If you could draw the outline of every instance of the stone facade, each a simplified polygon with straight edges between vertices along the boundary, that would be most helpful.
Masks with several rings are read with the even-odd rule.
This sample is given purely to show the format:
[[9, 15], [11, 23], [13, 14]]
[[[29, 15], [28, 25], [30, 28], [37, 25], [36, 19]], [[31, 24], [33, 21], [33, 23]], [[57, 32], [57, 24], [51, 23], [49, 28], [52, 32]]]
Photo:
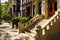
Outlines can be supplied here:
[[[19, 0], [20, 2], [18, 3], [16, 2], [17, 0], [12, 0], [12, 5], [13, 6], [12, 9], [13, 9], [13, 14], [15, 14], [15, 16], [23, 17], [23, 16], [32, 16], [32, 17], [35, 16], [36, 14], [39, 14], [44, 16], [44, 18], [48, 18], [49, 17], [49, 15], [53, 15], [55, 11], [55, 6], [57, 1], [58, 2], [57, 0], [52, 0], [51, 2], [50, 0]], [[18, 6], [18, 9], [16, 8], [16, 4]], [[58, 8], [59, 8], [59, 5], [58, 5]], [[16, 11], [17, 9], [18, 11]], [[20, 4], [19, 3], [20, 3]], [[58, 4], [59, 4], [59, 3]], [[19, 9], [19, 10], [18, 10]]]
[[22, 0], [16, 1], [18, 0], [12, 0], [12, 6], [13, 14], [15, 14], [15, 16], [23, 17], [24, 16], [31, 16], [32, 14], [31, 15], [32, 11], [32, 3], [31, 5], [32, 1], [30, 0]]
[[57, 0], [46, 0], [45, 3], [45, 18], [48, 18], [56, 13], [54, 12], [57, 11]]

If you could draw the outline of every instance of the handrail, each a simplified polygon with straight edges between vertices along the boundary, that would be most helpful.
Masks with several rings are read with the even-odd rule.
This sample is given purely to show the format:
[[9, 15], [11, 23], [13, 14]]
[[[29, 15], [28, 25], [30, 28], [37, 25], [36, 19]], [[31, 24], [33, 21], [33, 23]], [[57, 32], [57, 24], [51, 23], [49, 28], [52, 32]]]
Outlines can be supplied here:
[[48, 20], [42, 27], [40, 24], [42, 31], [42, 35], [45, 35], [47, 33], [45, 31], [50, 29], [50, 25], [51, 27], [54, 23], [55, 22], [59, 19], [60, 13], [60, 12], [56, 11], [55, 14], [56, 15], [53, 15], [49, 20], [48, 18], [49, 22]]
[[[59, 18], [60, 17], [60, 12], [59, 11], [55, 12], [55, 14], [50, 19], [48, 19], [48, 21], [46, 22], [46, 24], [43, 24], [43, 26], [39, 24], [38, 27], [40, 27], [39, 29], [40, 29], [40, 33], [39, 33], [41, 37], [40, 38], [44, 39], [45, 36], [49, 34], [48, 31], [49, 29], [51, 30], [50, 28]], [[20, 32], [24, 31], [24, 28], [29, 27], [30, 23], [32, 24], [33, 22], [37, 21], [37, 19], [40, 19], [39, 16], [33, 18], [34, 18], [27, 22], [25, 25], [21, 23], [21, 24], [19, 23], [20, 25], [19, 25], [19, 34]], [[31, 21], [33, 21], [31, 22]], [[29, 25], [28, 25], [29, 24]], [[24, 26], [23, 26], [24, 25]], [[28, 25], [28, 26], [27, 25]], [[53, 27], [52, 27], [53, 28]], [[47, 33], [48, 33], [48, 34]], [[45, 34], [46, 34], [46, 35]], [[45, 35], [45, 36], [44, 36]]]
[[44, 24], [43, 27], [40, 28], [43, 28], [47, 25], [53, 20], [54, 20], [55, 17], [57, 17], [58, 13], [54, 13], [56, 14], [52, 16], [49, 20], [49, 21]]
[[27, 22], [25, 23], [18, 22], [20, 23], [18, 23], [19, 27], [18, 26], [19, 30], [19, 34], [21, 32], [26, 28], [33, 24], [38, 20], [43, 19], [42, 15], [38, 14], [37, 15]]

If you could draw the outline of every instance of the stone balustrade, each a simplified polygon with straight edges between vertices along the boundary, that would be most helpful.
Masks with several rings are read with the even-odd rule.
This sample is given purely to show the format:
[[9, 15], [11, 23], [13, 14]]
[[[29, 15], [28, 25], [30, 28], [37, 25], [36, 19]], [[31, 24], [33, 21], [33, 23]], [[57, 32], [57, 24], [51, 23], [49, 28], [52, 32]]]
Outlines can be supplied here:
[[[56, 15], [54, 15], [50, 18], [49, 18], [47, 22], [42, 25], [37, 25], [39, 26], [38, 29], [39, 30], [40, 30], [38, 34], [40, 35], [40, 39], [42, 40], [46, 40], [45, 39], [50, 32], [49, 29], [50, 31], [52, 27], [53, 29], [52, 25], [53, 27], [54, 23], [56, 23], [60, 17], [60, 11], [56, 11], [55, 14]], [[38, 15], [36, 16], [29, 21], [25, 23], [19, 23], [19, 33], [23, 32], [25, 28], [26, 28], [35, 23], [36, 21], [41, 19], [40, 16], [41, 15]], [[48, 31], [49, 31], [49, 32], [48, 33]], [[37, 39], [38, 39], [38, 38], [37, 37]]]
[[56, 10], [55, 15], [52, 16], [49, 20], [50, 21], [47, 21], [42, 27], [41, 25], [42, 33], [43, 37], [49, 29], [52, 30], [50, 28], [53, 24], [54, 26], [54, 23], [58, 20], [60, 16], [60, 12], [57, 12]]
[[39, 23], [38, 28], [39, 30], [36, 32], [39, 34], [37, 34], [35, 39], [38, 40], [38, 39], [42, 40], [46, 40], [46, 39], [49, 35], [49, 34], [54, 31], [50, 31], [55, 29], [53, 29], [54, 27], [53, 28], [54, 23], [55, 23], [59, 20], [60, 16], [60, 11], [56, 11], [55, 14], [56, 15], [54, 15], [49, 19], [47, 20], [49, 21], [47, 21], [41, 25]]
[[19, 25], [18, 29], [19, 27], [19, 32], [20, 34], [23, 30], [24, 32], [24, 29], [35, 23], [37, 21], [43, 18], [42, 15], [37, 14], [37, 15], [30, 20], [28, 22], [24, 23], [19, 22], [18, 25]]

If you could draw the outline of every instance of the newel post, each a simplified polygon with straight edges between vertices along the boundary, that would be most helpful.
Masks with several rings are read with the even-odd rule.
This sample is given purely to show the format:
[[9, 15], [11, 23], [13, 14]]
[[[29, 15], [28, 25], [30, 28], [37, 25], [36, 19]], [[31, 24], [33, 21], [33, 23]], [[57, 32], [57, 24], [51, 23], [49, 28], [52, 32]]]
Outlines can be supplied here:
[[24, 25], [20, 22], [19, 21], [18, 26], [19, 33], [23, 32], [24, 28]]

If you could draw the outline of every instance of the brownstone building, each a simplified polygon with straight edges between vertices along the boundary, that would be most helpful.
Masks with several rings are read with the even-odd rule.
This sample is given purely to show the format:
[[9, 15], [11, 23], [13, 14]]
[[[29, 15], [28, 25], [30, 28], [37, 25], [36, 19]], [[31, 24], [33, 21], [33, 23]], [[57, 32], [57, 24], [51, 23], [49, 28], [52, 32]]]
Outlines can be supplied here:
[[43, 18], [48, 18], [48, 17], [53, 15], [57, 9], [57, 0], [12, 0], [12, 6], [13, 12], [12, 12], [14, 16], [20, 16], [18, 17], [28, 16], [32, 16], [32, 17], [36, 15], [37, 14], [43, 15], [45, 17]]
[[25, 16], [31, 16], [32, 14], [32, 1], [30, 0], [12, 0], [12, 3], [13, 7], [12, 5], [13, 13], [14, 14], [16, 14], [13, 16], [22, 16], [20, 17]]
[[34, 7], [33, 7], [33, 10], [35, 9], [34, 8], [37, 9], [34, 11], [36, 12], [33, 11], [33, 13], [33, 14], [37, 14], [37, 13], [44, 16], [44, 18], [48, 18], [48, 17], [53, 15], [55, 12], [56, 10], [57, 12], [57, 0], [33, 0], [33, 4], [32, 2], [33, 6], [34, 6], [36, 7]]

